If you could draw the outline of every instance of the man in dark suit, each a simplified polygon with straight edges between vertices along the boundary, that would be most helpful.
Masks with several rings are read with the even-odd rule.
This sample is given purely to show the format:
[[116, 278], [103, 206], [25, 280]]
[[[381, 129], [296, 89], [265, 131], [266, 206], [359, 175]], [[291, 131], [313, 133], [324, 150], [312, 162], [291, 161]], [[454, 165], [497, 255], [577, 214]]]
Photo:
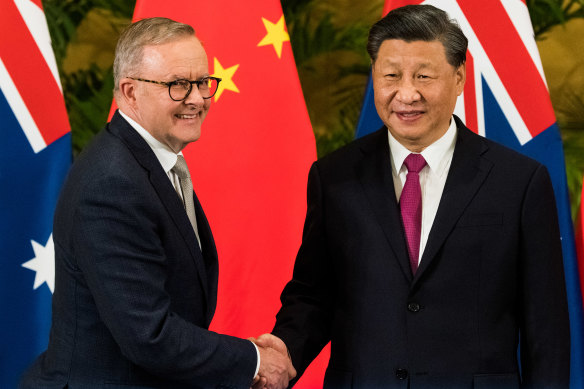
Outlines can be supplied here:
[[53, 319], [48, 350], [38, 358], [22, 379], [21, 387], [26, 388], [248, 388], [254, 383], [267, 384], [269, 388], [285, 387], [295, 374], [287, 356], [272, 349], [254, 346], [251, 341], [210, 332], [208, 328], [215, 310], [218, 275], [218, 258], [210, 228], [201, 206], [193, 192], [189, 173], [180, 150], [199, 138], [202, 124], [220, 80], [209, 76], [207, 56], [192, 27], [166, 18], [151, 18], [134, 23], [121, 36], [117, 46], [114, 66], [115, 98], [119, 108], [112, 120], [75, 162], [64, 186], [55, 214], [54, 235], [56, 262], [56, 283], [53, 301]]
[[302, 242], [292, 278], [281, 295], [282, 304], [272, 335], [262, 335], [257, 342], [289, 351], [299, 376], [330, 340], [331, 355], [324, 383], [325, 388], [566, 388], [569, 380], [569, 329], [560, 240], [553, 190], [546, 169], [541, 164], [469, 131], [453, 113], [456, 101], [464, 88], [467, 41], [459, 27], [443, 11], [428, 5], [397, 8], [372, 27], [367, 48], [372, 59], [375, 105], [385, 127], [313, 163], [308, 180], [308, 207]]

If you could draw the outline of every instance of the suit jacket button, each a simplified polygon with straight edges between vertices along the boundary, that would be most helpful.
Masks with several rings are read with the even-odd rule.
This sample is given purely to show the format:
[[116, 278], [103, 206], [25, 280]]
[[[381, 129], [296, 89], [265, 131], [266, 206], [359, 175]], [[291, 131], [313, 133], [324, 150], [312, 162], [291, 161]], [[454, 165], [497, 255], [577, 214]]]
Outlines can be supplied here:
[[403, 380], [407, 379], [408, 375], [408, 371], [406, 369], [398, 368], [395, 372], [396, 376], [399, 380]]
[[415, 312], [413, 313], [420, 311], [421, 307], [420, 304], [411, 302], [413, 303], [411, 303], [408, 304], [407, 309], [411, 312]]

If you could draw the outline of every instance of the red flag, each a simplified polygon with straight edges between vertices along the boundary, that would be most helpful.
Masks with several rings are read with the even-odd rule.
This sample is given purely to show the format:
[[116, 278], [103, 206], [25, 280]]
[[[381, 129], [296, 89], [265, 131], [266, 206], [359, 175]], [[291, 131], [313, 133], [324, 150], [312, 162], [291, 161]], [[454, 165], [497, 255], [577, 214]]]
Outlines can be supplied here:
[[[315, 141], [298, 77], [280, 2], [276, 0], [246, 2], [233, 0], [207, 1], [184, 0], [169, 2], [137, 0], [134, 19], [161, 16], [192, 25], [208, 54], [210, 74], [223, 78], [202, 129], [201, 139], [185, 148], [184, 153], [193, 178], [193, 185], [208, 217], [218, 249], [220, 269], [217, 309], [211, 327], [215, 331], [245, 338], [269, 332], [275, 323], [275, 315], [280, 307], [279, 296], [286, 282], [291, 279], [294, 260], [300, 244], [306, 205], [306, 183], [309, 167], [316, 157]], [[320, 376], [306, 375], [298, 387], [321, 387], [324, 369], [320, 367]]]
[[[584, 285], [584, 185], [582, 191], [579, 211], [577, 215], [576, 228], [576, 247], [578, 262], [580, 285]], [[584, 301], [584, 287], [581, 288], [582, 296]]]

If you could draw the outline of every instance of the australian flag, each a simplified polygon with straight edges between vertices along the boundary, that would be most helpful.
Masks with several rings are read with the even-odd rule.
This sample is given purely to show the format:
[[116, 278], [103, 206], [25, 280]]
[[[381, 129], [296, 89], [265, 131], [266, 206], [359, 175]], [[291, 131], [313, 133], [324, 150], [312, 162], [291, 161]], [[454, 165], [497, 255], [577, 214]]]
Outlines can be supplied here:
[[71, 162], [71, 146], [70, 129], [54, 55], [51, 46], [47, 24], [40, 0], [0, 0], [0, 115], [0, 316], [0, 388], [15, 388], [22, 372], [47, 345], [51, 319], [51, 299], [54, 288], [54, 251], [52, 239], [52, 218], [59, 191]]
[[[554, 187], [560, 223], [569, 308], [571, 332], [571, 388], [584, 388], [584, 331], [582, 298], [579, 281], [572, 220], [571, 219], [562, 142], [551, 103], [526, 3], [521, 0], [433, 0], [423, 1], [401, 0], [386, 0], [383, 15], [395, 8], [410, 4], [430, 4], [446, 11], [452, 19], [456, 19], [469, 41], [467, 57], [467, 79], [464, 92], [458, 100], [455, 112], [470, 129], [544, 163], [550, 173]], [[375, 110], [372, 85], [370, 81], [358, 125], [357, 137], [373, 132], [383, 125]]]

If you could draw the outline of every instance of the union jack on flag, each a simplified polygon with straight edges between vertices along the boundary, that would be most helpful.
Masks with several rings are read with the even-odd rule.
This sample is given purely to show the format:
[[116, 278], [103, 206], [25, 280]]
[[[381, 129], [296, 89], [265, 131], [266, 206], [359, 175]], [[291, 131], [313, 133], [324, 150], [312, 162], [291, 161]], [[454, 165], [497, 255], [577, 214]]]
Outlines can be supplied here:
[[52, 239], [52, 217], [60, 188], [71, 162], [71, 144], [69, 123], [45, 17], [40, 0], [0, 0], [0, 131], [0, 315], [0, 350], [0, 388], [15, 388], [22, 372], [46, 346], [50, 327], [51, 295], [54, 288], [54, 253]]
[[[528, 9], [524, 0], [491, 0], [487, 1], [465, 0], [386, 0], [383, 15], [395, 8], [410, 4], [429, 4], [442, 9], [457, 21], [469, 41], [467, 56], [467, 77], [464, 93], [459, 97], [454, 113], [461, 118], [471, 130], [516, 150], [537, 160], [546, 166], [552, 178], [560, 222], [571, 331], [571, 388], [584, 388], [584, 318], [578, 273], [573, 230], [567, 186], [562, 142], [549, 96], [542, 65], [535, 40]], [[370, 80], [362, 109], [357, 131], [357, 137], [373, 132], [383, 125], [375, 110], [372, 85]]]

